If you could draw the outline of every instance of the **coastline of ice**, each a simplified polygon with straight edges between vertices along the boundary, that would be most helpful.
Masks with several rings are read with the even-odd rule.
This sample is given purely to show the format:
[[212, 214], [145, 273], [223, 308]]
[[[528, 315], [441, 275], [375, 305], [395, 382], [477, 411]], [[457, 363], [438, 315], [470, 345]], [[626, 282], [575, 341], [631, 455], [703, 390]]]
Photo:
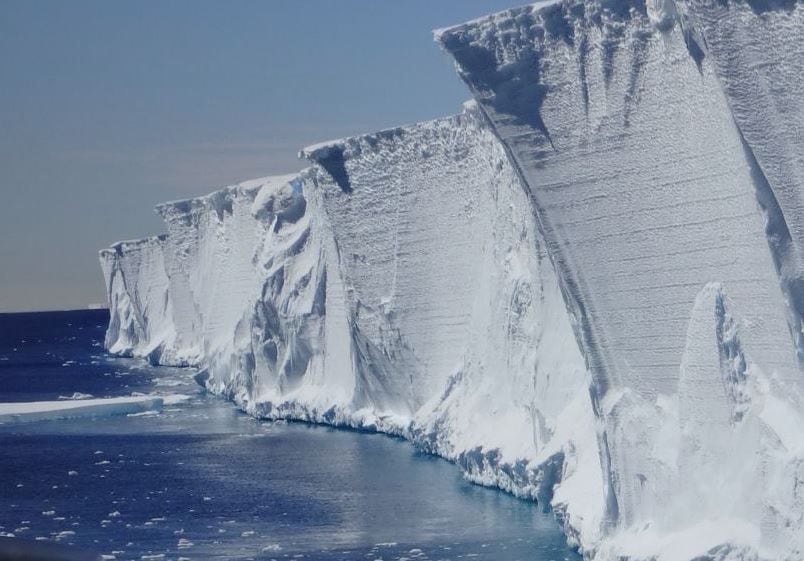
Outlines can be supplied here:
[[[161, 363], [196, 364], [198, 381], [257, 417], [300, 420], [384, 432], [408, 438], [424, 449], [456, 462], [470, 480], [552, 504], [570, 532], [597, 533], [602, 500], [594, 414], [587, 397], [588, 377], [555, 276], [526, 195], [503, 150], [473, 103], [461, 115], [318, 145], [301, 151], [314, 165], [296, 177], [266, 178], [195, 200], [160, 205], [169, 232], [157, 243], [131, 244], [133, 266], [119, 244], [100, 253], [113, 305], [106, 345], [115, 352], [149, 357]], [[126, 271], [151, 271], [163, 263], [169, 291], [143, 294], [126, 282]], [[152, 319], [152, 295], [171, 306]], [[155, 341], [131, 333], [172, 333]]]
[[803, 419], [801, 169], [796, 128], [802, 121], [799, 31], [804, 23], [802, 4], [647, 2], [559, 0], [507, 11], [436, 32], [476, 99], [460, 115], [311, 146], [300, 152], [313, 166], [297, 175], [254, 180], [195, 199], [159, 205], [168, 232], [160, 237], [118, 244], [101, 252], [112, 317], [105, 344], [112, 352], [198, 368], [197, 381], [254, 416], [347, 426], [399, 435], [458, 464], [469, 479], [552, 505], [571, 541], [593, 560], [799, 559], [804, 549], [804, 447], [796, 431]]

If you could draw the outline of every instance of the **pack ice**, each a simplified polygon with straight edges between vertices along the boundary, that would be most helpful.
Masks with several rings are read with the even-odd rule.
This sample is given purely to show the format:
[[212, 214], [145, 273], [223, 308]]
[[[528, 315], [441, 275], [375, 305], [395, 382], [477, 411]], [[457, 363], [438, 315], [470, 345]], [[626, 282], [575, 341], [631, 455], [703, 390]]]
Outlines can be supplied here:
[[510, 10], [435, 33], [475, 97], [460, 115], [309, 147], [300, 152], [311, 166], [300, 174], [251, 180], [202, 197], [158, 206], [167, 234], [115, 245], [100, 253], [112, 315], [105, 345], [114, 353], [146, 357], [154, 363], [196, 366], [198, 381], [258, 417], [310, 421], [394, 433], [457, 463], [469, 479], [552, 505], [571, 542], [595, 560], [804, 559], [804, 421], [802, 387], [804, 288], [804, 143], [800, 137], [804, 119], [804, 6], [794, 0], [705, 1], [701, 0], [561, 0]]

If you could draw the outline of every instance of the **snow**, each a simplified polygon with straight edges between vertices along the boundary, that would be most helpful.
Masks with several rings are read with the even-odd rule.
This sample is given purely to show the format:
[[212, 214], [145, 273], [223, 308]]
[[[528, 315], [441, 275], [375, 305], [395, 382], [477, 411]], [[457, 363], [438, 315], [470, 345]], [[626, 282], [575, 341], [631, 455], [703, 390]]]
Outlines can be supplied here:
[[804, 241], [802, 103], [804, 8], [800, 3], [553, 0], [506, 11], [435, 33], [475, 97], [460, 115], [312, 145], [300, 152], [312, 167], [296, 175], [259, 178], [202, 197], [159, 205], [168, 233], [159, 237], [120, 243], [101, 253], [112, 317], [105, 344], [112, 352], [197, 368], [196, 380], [256, 416], [350, 426], [404, 436], [423, 449], [454, 461], [469, 479], [551, 504], [570, 539], [591, 559], [798, 559], [804, 548], [804, 497], [797, 483], [804, 475], [803, 402]]

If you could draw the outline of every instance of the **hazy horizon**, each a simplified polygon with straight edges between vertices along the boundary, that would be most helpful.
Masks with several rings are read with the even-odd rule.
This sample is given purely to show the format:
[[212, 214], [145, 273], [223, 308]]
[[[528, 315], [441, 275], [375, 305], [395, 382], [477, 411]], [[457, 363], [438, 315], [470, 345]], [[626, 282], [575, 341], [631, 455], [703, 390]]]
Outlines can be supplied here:
[[77, 309], [106, 302], [97, 251], [116, 241], [161, 233], [164, 228], [152, 209], [158, 202], [195, 196], [254, 177], [292, 172], [306, 167], [295, 155], [305, 145], [457, 113], [470, 94], [454, 72], [451, 60], [433, 43], [431, 29], [458, 23], [517, 4], [509, 1], [450, 0], [433, 4], [420, 0], [400, 4], [378, 3], [369, 0], [229, 3], [179, 1], [167, 3], [109, 3], [97, 0], [73, 2], [1, 0], [4, 16], [0, 21], [0, 67], [6, 80], [0, 94], [0, 119], [5, 133], [0, 140], [0, 184], [6, 199], [0, 207], [0, 254], [3, 258], [0, 312]]

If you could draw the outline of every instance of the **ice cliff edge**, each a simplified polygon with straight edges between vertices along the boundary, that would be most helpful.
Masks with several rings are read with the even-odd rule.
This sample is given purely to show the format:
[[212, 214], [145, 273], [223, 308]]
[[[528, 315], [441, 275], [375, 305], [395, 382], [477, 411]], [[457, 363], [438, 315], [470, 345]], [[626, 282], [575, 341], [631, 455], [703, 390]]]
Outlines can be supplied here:
[[154, 362], [197, 366], [199, 380], [254, 415], [359, 427], [399, 434], [459, 464], [470, 479], [552, 504], [569, 537], [591, 559], [804, 559], [804, 460], [802, 385], [802, 149], [801, 145], [804, 7], [797, 2], [562, 1], [517, 8], [436, 33], [477, 100], [456, 116], [317, 145], [301, 151], [312, 167], [296, 175], [250, 181], [200, 198], [159, 205], [168, 230], [164, 236], [119, 244], [101, 252], [112, 314], [106, 345], [113, 352], [147, 357]]
[[299, 175], [255, 180], [196, 199], [159, 205], [168, 233], [160, 238], [120, 244], [100, 253], [112, 303], [107, 345], [114, 352], [148, 357], [155, 362], [198, 366], [199, 378], [209, 389], [232, 399], [248, 412], [261, 417], [303, 420], [372, 429], [405, 436], [427, 450], [457, 462], [470, 479], [553, 504], [571, 535], [597, 536], [602, 497], [594, 415], [588, 397], [589, 380], [553, 270], [526, 195], [502, 147], [473, 103], [460, 115], [310, 147], [301, 152], [313, 165]]
[[576, 333], [592, 377], [592, 404], [604, 428], [598, 437], [606, 490], [605, 537], [597, 555], [643, 558], [802, 558], [801, 457], [788, 429], [801, 426], [802, 276], [802, 123], [804, 6], [796, 2], [710, 2], [706, 1], [582, 2], [569, 0], [511, 10], [436, 33], [504, 146], [529, 194], [571, 312], [578, 318]]

